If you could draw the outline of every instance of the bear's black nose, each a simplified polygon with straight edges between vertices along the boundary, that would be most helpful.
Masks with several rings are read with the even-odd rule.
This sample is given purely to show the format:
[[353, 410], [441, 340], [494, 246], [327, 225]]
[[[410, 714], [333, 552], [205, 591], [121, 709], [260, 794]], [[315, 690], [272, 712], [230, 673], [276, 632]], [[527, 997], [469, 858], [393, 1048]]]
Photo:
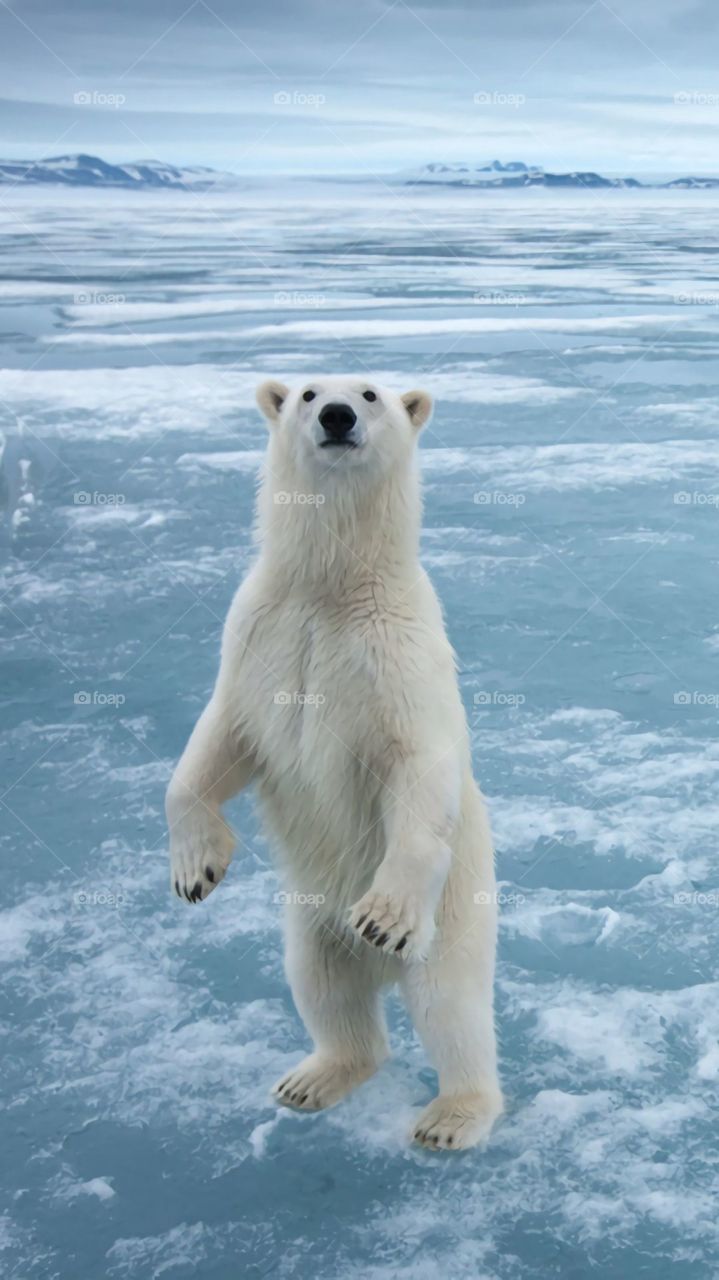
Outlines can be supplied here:
[[346, 442], [349, 435], [356, 422], [356, 414], [349, 405], [340, 403], [330, 403], [323, 408], [319, 416], [319, 421], [326, 434], [324, 444], [341, 443]]

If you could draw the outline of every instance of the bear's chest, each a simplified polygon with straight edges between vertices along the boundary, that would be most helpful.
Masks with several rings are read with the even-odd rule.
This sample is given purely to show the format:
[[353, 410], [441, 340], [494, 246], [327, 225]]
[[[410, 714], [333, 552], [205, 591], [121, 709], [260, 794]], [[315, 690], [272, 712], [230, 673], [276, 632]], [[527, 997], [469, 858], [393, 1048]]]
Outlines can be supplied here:
[[323, 779], [338, 786], [356, 773], [358, 763], [370, 770], [380, 767], [385, 743], [393, 737], [393, 706], [396, 698], [397, 664], [387, 632], [365, 610], [289, 601], [261, 613], [248, 628], [241, 653], [242, 671], [238, 686], [242, 691], [242, 704], [238, 709], [264, 764], [310, 786]]

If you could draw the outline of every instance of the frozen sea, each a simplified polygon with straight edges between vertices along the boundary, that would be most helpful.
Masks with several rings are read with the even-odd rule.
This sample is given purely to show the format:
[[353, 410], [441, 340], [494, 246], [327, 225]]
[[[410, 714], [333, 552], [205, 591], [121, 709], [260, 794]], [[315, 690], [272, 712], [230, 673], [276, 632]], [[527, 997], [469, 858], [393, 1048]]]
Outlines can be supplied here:
[[[285, 183], [233, 195], [0, 191], [0, 417], [3, 433], [3, 901], [0, 919], [4, 1031], [1, 1258], [15, 1280], [229, 1280], [264, 1276], [353, 1280], [540, 1280], [583, 1277], [712, 1280], [719, 1274], [717, 1212], [719, 700], [719, 442], [719, 198], [710, 192], [492, 193]], [[437, 396], [436, 417], [421, 439], [426, 501], [423, 558], [444, 603], [473, 736], [476, 771], [491, 804], [503, 908], [496, 1002], [508, 1109], [487, 1152], [434, 1156], [406, 1145], [413, 1112], [433, 1095], [433, 1077], [396, 998], [390, 997], [393, 1061], [343, 1105], [317, 1117], [275, 1111], [267, 1088], [307, 1047], [282, 972], [278, 885], [250, 796], [229, 807], [243, 846], [219, 891], [192, 911], [169, 897], [162, 801], [165, 782], [214, 681], [223, 613], [252, 556], [252, 502], [265, 433], [252, 398], [258, 380], [360, 370], [401, 390], [423, 384]]]

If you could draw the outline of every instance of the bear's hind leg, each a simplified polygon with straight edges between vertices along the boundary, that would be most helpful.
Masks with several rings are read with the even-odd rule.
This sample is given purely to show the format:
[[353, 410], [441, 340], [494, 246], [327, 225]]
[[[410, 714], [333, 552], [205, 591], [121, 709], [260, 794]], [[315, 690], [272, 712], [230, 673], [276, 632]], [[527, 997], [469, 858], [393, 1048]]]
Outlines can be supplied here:
[[282, 1078], [271, 1091], [277, 1102], [306, 1110], [316, 1110], [331, 1106], [374, 1073], [388, 1053], [388, 1048], [380, 992], [386, 961], [365, 949], [353, 951], [352, 942], [312, 918], [312, 908], [291, 905], [287, 913], [286, 970], [297, 1009], [314, 1041], [315, 1051]]
[[458, 1150], [473, 1146], [486, 1139], [504, 1106], [497, 1072], [493, 1004], [493, 939], [489, 930], [486, 939], [460, 937], [455, 946], [438, 936], [428, 963], [409, 966], [402, 976], [403, 991], [415, 1027], [439, 1076], [439, 1096], [428, 1105], [414, 1126], [414, 1140], [432, 1149]]

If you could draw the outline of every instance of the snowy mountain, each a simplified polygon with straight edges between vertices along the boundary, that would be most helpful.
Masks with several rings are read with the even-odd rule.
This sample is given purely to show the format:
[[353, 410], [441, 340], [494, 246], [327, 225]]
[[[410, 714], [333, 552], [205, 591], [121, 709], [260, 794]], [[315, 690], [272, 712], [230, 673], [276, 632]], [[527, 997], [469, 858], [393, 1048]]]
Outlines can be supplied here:
[[[114, 164], [88, 154], [72, 154], [34, 161], [26, 160], [0, 161], [0, 184], [59, 184], [67, 186], [104, 188], [201, 190], [236, 187], [242, 181], [238, 175], [200, 166], [177, 167], [157, 160], [144, 160]], [[641, 182], [634, 178], [607, 178], [593, 171], [550, 172], [538, 165], [528, 165], [520, 161], [504, 163], [494, 160], [477, 163], [432, 163], [396, 175], [394, 181], [407, 185], [509, 189], [524, 187], [577, 188], [686, 188], [719, 187], [719, 178], [688, 176], [661, 182], [655, 181]]]
[[628, 188], [651, 187], [693, 188], [719, 186], [719, 178], [684, 177], [661, 183], [643, 183], [633, 177], [607, 178], [593, 171], [573, 171], [565, 173], [548, 172], [541, 166], [529, 166], [522, 162], [511, 162], [507, 164], [495, 160], [476, 164], [460, 164], [430, 163], [416, 170], [399, 174], [397, 180], [407, 185], [435, 185], [484, 189], [508, 189], [537, 186], [555, 188]]
[[117, 165], [108, 163], [97, 157], [83, 154], [56, 157], [35, 161], [0, 161], [0, 183], [23, 184], [58, 184], [83, 187], [113, 187], [151, 189], [169, 188], [178, 189], [205, 189], [218, 185], [222, 186], [235, 185], [239, 180], [235, 175], [197, 166], [179, 168], [156, 160], [145, 160]]
[[669, 188], [707, 188], [719, 186], [719, 179], [712, 177], [684, 177], [669, 181], [662, 185]]
[[438, 185], [497, 189], [535, 186], [556, 187], [637, 187], [641, 185], [636, 179], [608, 179], [592, 171], [583, 171], [561, 174], [547, 172], [540, 166], [529, 166], [522, 162], [504, 164], [497, 160], [478, 164], [429, 164], [402, 176], [403, 182], [413, 185]]

